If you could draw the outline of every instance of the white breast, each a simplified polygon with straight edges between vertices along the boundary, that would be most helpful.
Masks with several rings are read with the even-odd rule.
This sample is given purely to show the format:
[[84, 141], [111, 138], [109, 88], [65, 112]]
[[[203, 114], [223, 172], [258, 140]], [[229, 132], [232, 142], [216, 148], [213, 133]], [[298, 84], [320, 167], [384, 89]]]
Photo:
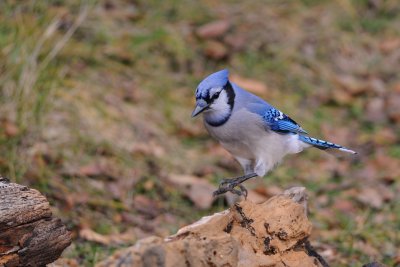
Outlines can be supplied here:
[[218, 127], [213, 127], [205, 123], [205, 126], [209, 133], [216, 139], [236, 158], [243, 158], [251, 161], [255, 172], [260, 176], [263, 176], [283, 159], [285, 155], [302, 151], [304, 143], [299, 141], [297, 135], [279, 134], [267, 129], [263, 121], [259, 116], [244, 109], [242, 109], [233, 113], [226, 123]]

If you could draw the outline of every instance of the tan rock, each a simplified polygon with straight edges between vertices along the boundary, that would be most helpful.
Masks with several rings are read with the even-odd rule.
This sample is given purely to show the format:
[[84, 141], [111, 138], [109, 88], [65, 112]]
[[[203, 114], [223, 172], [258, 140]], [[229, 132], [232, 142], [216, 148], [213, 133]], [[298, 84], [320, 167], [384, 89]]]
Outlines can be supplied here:
[[174, 235], [164, 240], [157, 237], [151, 237], [140, 241], [134, 246], [116, 253], [96, 266], [108, 266], [164, 266], [168, 267], [193, 266], [223, 266], [227, 267], [242, 266], [327, 266], [323, 259], [312, 249], [307, 240], [311, 233], [312, 226], [307, 217], [306, 208], [306, 197], [304, 188], [293, 188], [282, 194], [271, 198], [266, 202], [258, 204], [248, 201], [243, 201], [235, 204], [228, 210], [205, 217], [196, 222], [181, 229]]

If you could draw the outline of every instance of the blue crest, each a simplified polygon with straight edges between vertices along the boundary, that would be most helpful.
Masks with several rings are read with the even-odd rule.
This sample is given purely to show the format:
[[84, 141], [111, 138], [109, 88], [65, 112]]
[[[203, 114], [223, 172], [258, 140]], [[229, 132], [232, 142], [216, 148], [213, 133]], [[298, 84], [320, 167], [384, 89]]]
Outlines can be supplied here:
[[226, 69], [219, 71], [212, 74], [207, 77], [201, 82], [197, 88], [196, 93], [196, 99], [204, 98], [208, 98], [209, 90], [212, 88], [224, 87], [227, 83], [228, 81], [229, 71]]

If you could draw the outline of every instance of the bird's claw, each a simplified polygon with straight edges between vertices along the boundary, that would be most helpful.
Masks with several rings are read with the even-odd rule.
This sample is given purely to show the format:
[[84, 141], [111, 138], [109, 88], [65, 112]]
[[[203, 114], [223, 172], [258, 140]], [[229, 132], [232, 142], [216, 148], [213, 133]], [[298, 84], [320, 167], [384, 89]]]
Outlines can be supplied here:
[[[246, 200], [248, 193], [248, 192], [246, 188], [239, 182], [235, 179], [223, 179], [220, 184], [218, 189], [217, 190], [213, 192], [213, 196], [215, 197], [219, 195], [223, 194], [227, 192], [230, 192], [239, 196], [244, 196]], [[235, 189], [235, 187], [239, 187], [239, 189]]]

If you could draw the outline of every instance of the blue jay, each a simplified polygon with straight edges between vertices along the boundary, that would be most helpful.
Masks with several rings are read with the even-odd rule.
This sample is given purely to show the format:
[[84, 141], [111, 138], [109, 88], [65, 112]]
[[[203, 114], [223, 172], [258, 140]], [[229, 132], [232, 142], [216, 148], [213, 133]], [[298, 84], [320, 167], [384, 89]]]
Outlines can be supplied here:
[[221, 70], [206, 77], [198, 86], [195, 93], [196, 97], [196, 106], [192, 113], [192, 118], [203, 113], [204, 124], [210, 135], [220, 142], [223, 147], [233, 155], [245, 171], [243, 176], [230, 179], [223, 179], [218, 189], [214, 192], [214, 196], [228, 192], [247, 197], [247, 191], [241, 183], [256, 176], [262, 177], [282, 161], [285, 155], [298, 153], [309, 147], [315, 147], [322, 150], [335, 149], [348, 153], [357, 154], [354, 151], [337, 144], [310, 137], [306, 131], [297, 123], [287, 115], [260, 98], [244, 90], [234, 83], [229, 81], [229, 70]]

